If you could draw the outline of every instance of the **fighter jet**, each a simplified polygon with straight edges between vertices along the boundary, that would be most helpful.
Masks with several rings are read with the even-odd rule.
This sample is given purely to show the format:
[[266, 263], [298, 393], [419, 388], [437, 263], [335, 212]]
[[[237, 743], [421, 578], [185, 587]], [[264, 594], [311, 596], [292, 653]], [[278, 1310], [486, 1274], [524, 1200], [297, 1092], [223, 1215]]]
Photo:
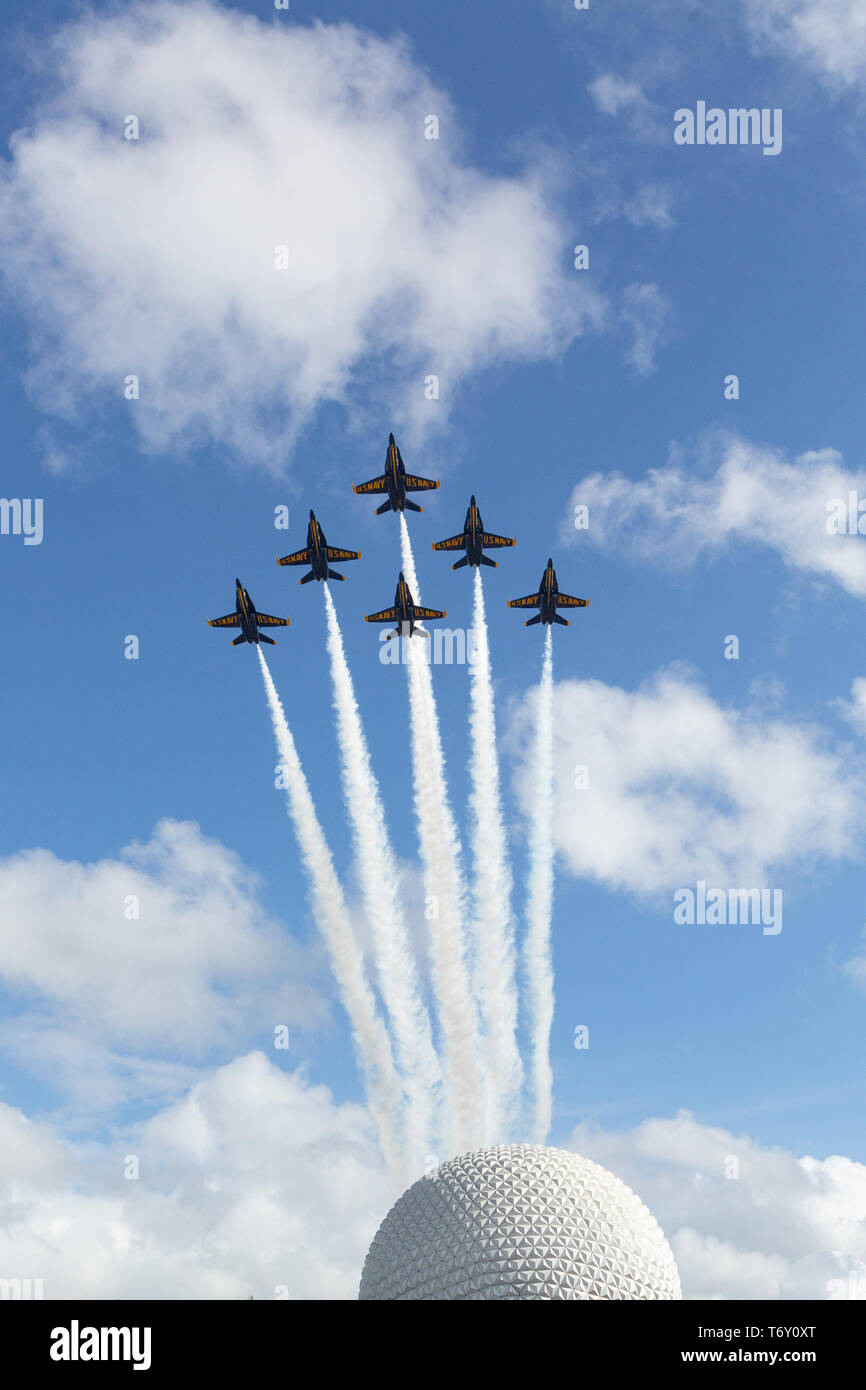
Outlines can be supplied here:
[[466, 554], [450, 567], [454, 570], [466, 566], [478, 567], [482, 565], [497, 567], [497, 562], [486, 556], [483, 552], [485, 548], [497, 548], [515, 546], [516, 540], [485, 532], [474, 494], [470, 500], [463, 529], [463, 533], [433, 544], [433, 550], [465, 550]]
[[440, 485], [439, 479], [435, 481], [406, 473], [401, 454], [391, 432], [386, 456], [385, 469], [383, 474], [364, 483], [352, 486], [355, 494], [381, 493], [388, 492], [388, 500], [375, 509], [377, 516], [391, 510], [402, 512], [406, 509], [418, 512], [424, 510], [406, 496], [407, 491], [428, 490], [438, 489]]
[[252, 644], [261, 642], [276, 646], [275, 640], [257, 630], [261, 626], [288, 626], [291, 621], [287, 618], [276, 617], [257, 611], [247, 591], [236, 577], [236, 612], [208, 621], [211, 627], [242, 628], [241, 634], [231, 642], [234, 647], [244, 642]]
[[408, 624], [408, 636], [411, 637], [417, 631], [420, 635], [429, 638], [430, 634], [416, 624], [418, 619], [437, 619], [446, 617], [446, 611], [433, 609], [416, 605], [402, 571], [400, 571], [393, 607], [365, 616], [365, 621], [377, 623], [396, 622], [398, 627], [387, 635], [388, 639], [405, 635]]
[[343, 581], [345, 576], [330, 568], [330, 561], [350, 561], [360, 558], [361, 552], [328, 546], [324, 534], [311, 509], [309, 516], [306, 548], [276, 560], [280, 566], [311, 565], [310, 572], [300, 579], [299, 583], [303, 585], [314, 579], [319, 581], [331, 579]]
[[570, 623], [556, 612], [558, 607], [573, 607], [581, 608], [589, 605], [589, 600], [575, 597], [560, 592], [552, 560], [549, 558], [541, 579], [538, 592], [523, 597], [508, 601], [508, 607], [527, 608], [537, 607], [541, 610], [536, 616], [526, 621], [525, 626], [539, 624], [550, 625], [556, 623], [566, 626]]

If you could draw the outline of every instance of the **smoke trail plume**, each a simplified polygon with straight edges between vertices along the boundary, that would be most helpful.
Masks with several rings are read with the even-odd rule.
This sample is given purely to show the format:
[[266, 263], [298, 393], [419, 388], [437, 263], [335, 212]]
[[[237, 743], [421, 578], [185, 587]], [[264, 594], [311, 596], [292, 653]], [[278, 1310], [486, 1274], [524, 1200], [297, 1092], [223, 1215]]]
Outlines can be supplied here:
[[475, 966], [476, 994], [480, 1003], [482, 1031], [481, 1054], [486, 1090], [485, 1143], [503, 1142], [516, 1118], [522, 1078], [522, 1064], [516, 1036], [518, 1002], [515, 976], [514, 929], [511, 908], [512, 881], [502, 810], [490, 659], [481, 570], [474, 569], [474, 659], [470, 665], [470, 725], [472, 746], [470, 806], [473, 818], [472, 835], [476, 937]]
[[341, 998], [349, 1018], [360, 1064], [364, 1075], [370, 1107], [379, 1129], [381, 1147], [393, 1179], [402, 1180], [398, 1119], [402, 1096], [401, 1084], [395, 1068], [388, 1035], [377, 1009], [375, 998], [366, 977], [361, 953], [353, 933], [345, 898], [325, 839], [287, 720], [261, 649], [256, 646], [281, 764], [287, 780], [288, 807], [310, 884], [312, 904], [317, 924], [326, 942]]
[[[415, 806], [424, 871], [430, 932], [431, 970], [441, 1026], [445, 1069], [448, 1080], [448, 1140], [451, 1152], [464, 1152], [477, 1146], [483, 1139], [482, 1091], [475, 1050], [476, 1016], [469, 984], [463, 935], [464, 893], [459, 861], [459, 842], [448, 799], [438, 719], [426, 651], [419, 651], [422, 639], [404, 638], [410, 645], [407, 665], [410, 700]], [[420, 597], [408, 529], [402, 512], [400, 516], [402, 566], [416, 602]]]
[[534, 757], [534, 798], [530, 817], [527, 931], [524, 946], [524, 961], [531, 1025], [531, 1070], [533, 1097], [532, 1140], [542, 1144], [546, 1141], [551, 1121], [553, 1079], [549, 1056], [549, 1047], [554, 1009], [554, 988], [551, 941], [551, 925], [553, 898], [553, 708], [552, 629], [547, 626], [541, 680], [538, 695]]
[[429, 1015], [420, 995], [415, 963], [398, 889], [398, 872], [386, 823], [378, 782], [374, 774], [334, 604], [327, 583], [323, 584], [328, 641], [345, 800], [351, 823], [358, 876], [365, 913], [371, 928], [381, 996], [388, 1014], [408, 1097], [407, 1144], [413, 1170], [420, 1171], [434, 1141], [434, 1114], [441, 1071], [433, 1044]]

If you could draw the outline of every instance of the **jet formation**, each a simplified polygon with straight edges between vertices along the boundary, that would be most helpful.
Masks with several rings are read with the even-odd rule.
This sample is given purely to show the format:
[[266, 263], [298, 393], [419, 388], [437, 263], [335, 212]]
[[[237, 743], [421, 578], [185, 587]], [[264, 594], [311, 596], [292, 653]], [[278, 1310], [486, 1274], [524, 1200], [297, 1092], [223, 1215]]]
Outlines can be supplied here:
[[[407, 492], [439, 489], [440, 482], [407, 473], [393, 434], [389, 434], [384, 473], [352, 488], [359, 495], [387, 493], [387, 498], [376, 510], [376, 516], [388, 512], [422, 511], [421, 507], [408, 497]], [[450, 568], [498, 566], [484, 551], [515, 546], [516, 540], [485, 530], [476, 498], [472, 495], [461, 533], [433, 543], [433, 550], [446, 552], [463, 551], [461, 556]], [[346, 563], [360, 558], [362, 552], [330, 546], [312, 509], [309, 514], [306, 547], [276, 560], [279, 566], [309, 566], [309, 571], [298, 580], [301, 586], [312, 581], [345, 580], [345, 576], [332, 568], [332, 562]], [[557, 608], [584, 608], [590, 601], [560, 592], [552, 559], [548, 559], [537, 592], [507, 601], [510, 608], [538, 608], [538, 613], [526, 621], [525, 626], [559, 624], [569, 626], [569, 621], [558, 614]], [[418, 620], [445, 618], [446, 611], [417, 605], [401, 570], [392, 607], [364, 616], [366, 623], [395, 623], [387, 638], [416, 634], [430, 638]], [[267, 643], [276, 646], [274, 639], [259, 630], [264, 626], [289, 626], [289, 619], [258, 612], [247, 591], [236, 578], [236, 612], [208, 621], [210, 626], [242, 629], [231, 645]]]

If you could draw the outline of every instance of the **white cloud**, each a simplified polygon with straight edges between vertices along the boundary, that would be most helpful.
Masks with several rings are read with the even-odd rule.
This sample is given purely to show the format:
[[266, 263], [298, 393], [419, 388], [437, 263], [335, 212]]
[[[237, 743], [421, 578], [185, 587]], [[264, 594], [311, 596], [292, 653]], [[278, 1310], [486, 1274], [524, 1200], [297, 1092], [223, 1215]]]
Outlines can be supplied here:
[[[199, 1081], [181, 1102], [161, 1112], [120, 1144], [79, 1146], [70, 1144], [44, 1124], [32, 1124], [11, 1107], [0, 1103], [0, 1275], [7, 1278], [42, 1278], [45, 1298], [273, 1298], [276, 1286], [286, 1286], [290, 1299], [355, 1298], [366, 1247], [391, 1203], [368, 1115], [360, 1106], [335, 1104], [325, 1087], [309, 1085], [300, 1073], [284, 1074], [258, 1052], [238, 1059]], [[126, 1180], [123, 1167], [129, 1155], [138, 1158], [139, 1178]]]
[[[178, 1102], [115, 1143], [78, 1145], [0, 1102], [0, 1276], [43, 1280], [45, 1298], [272, 1298], [279, 1286], [293, 1299], [355, 1299], [367, 1245], [391, 1203], [368, 1115], [358, 1105], [336, 1105], [326, 1088], [310, 1085], [300, 1073], [283, 1073], [257, 1052], [206, 1075]], [[789, 1270], [814, 1252], [835, 1250], [866, 1257], [866, 1166], [843, 1157], [803, 1158], [698, 1122], [685, 1111], [672, 1119], [649, 1119], [631, 1132], [615, 1134], [579, 1125], [566, 1146], [602, 1163], [629, 1184], [654, 1212], [675, 1250], [686, 1298], [775, 1298]], [[126, 1180], [123, 1167], [131, 1155], [138, 1159], [139, 1178]]]
[[[303, 950], [258, 904], [256, 879], [233, 853], [203, 836], [196, 825], [163, 820], [147, 843], [128, 846], [118, 857], [89, 864], [62, 861], [45, 849], [25, 851], [0, 861], [0, 980], [22, 1000], [22, 1011], [3, 1020], [0, 1037], [6, 1056], [63, 1088], [65, 1099], [105, 1106], [138, 1095], [165, 1095], [190, 1082], [194, 1064], [213, 1052], [282, 1024], [305, 1028], [322, 1020], [325, 1004], [309, 984], [310, 967]], [[138, 900], [138, 919], [124, 916], [133, 897]]]
[[[769, 546], [790, 568], [833, 579], [852, 595], [866, 598], [866, 544], [862, 536], [828, 531], [839, 509], [847, 514], [849, 491], [866, 500], [866, 472], [846, 472], [840, 454], [831, 448], [803, 453], [790, 462], [778, 451], [725, 434], [701, 450], [697, 468], [706, 472], [704, 455], [716, 464], [709, 477], [677, 463], [650, 471], [637, 482], [618, 473], [588, 475], [575, 487], [571, 503], [590, 506], [590, 529], [581, 535], [602, 547], [627, 543], [630, 556], [683, 570], [738, 540]], [[575, 529], [563, 527], [563, 541], [575, 540]]]
[[853, 983], [866, 994], [866, 932], [864, 932], [864, 942], [862, 954], [853, 957], [843, 965], [843, 969]]
[[866, 736], [866, 678], [856, 677], [852, 682], [849, 700], [840, 699], [834, 700], [832, 704], [838, 714], [854, 727], [860, 735]]
[[[866, 1165], [836, 1155], [821, 1161], [762, 1146], [750, 1138], [698, 1123], [687, 1111], [671, 1119], [649, 1119], [629, 1133], [613, 1134], [578, 1126], [567, 1146], [609, 1167], [634, 1188], [656, 1216], [675, 1250], [686, 1298], [777, 1298], [781, 1282], [792, 1264], [820, 1251], [839, 1250], [861, 1259], [866, 1255]], [[816, 1298], [828, 1294], [815, 1289]]]
[[762, 43], [806, 64], [831, 85], [848, 87], [861, 83], [866, 77], [866, 11], [861, 0], [745, 0], [747, 21], [752, 34]]
[[669, 340], [675, 317], [672, 305], [654, 283], [627, 285], [622, 294], [620, 317], [631, 337], [631, 344], [625, 354], [625, 359], [643, 376], [651, 374], [655, 369], [656, 352]]
[[615, 116], [621, 112], [645, 108], [649, 104], [639, 84], [635, 81], [620, 77], [612, 73], [603, 73], [588, 84], [588, 90], [595, 105], [602, 114]]
[[639, 183], [631, 193], [625, 193], [619, 187], [612, 167], [599, 162], [589, 170], [588, 182], [592, 183], [595, 194], [592, 206], [591, 218], [595, 223], [622, 217], [635, 227], [652, 226], [665, 231], [675, 225], [674, 207], [680, 197], [680, 192], [670, 184], [652, 183]]
[[[35, 360], [29, 383], [43, 407], [76, 418], [86, 398], [121, 402], [125, 375], [139, 375], [141, 396], [128, 407], [147, 449], [215, 441], [277, 469], [320, 403], [339, 402], [357, 421], [396, 407], [417, 432], [442, 415], [463, 375], [500, 358], [531, 359], [560, 351], [601, 311], [602, 301], [565, 269], [570, 233], [554, 209], [541, 162], [515, 177], [492, 177], [459, 161], [459, 127], [448, 96], [435, 87], [401, 40], [382, 41], [348, 25], [275, 26], [211, 3], [131, 5], [112, 17], [87, 18], [55, 38], [41, 107], [29, 127], [16, 133], [1, 187], [0, 238], [4, 271], [33, 328]], [[439, 374], [443, 396], [432, 413], [422, 391], [426, 373]], [[131, 113], [141, 121], [138, 142], [121, 138], [122, 122]], [[441, 120], [439, 140], [423, 136], [428, 114]], [[288, 246], [288, 270], [274, 269], [274, 247]]]
[[[596, 680], [559, 682], [555, 691], [556, 750], [554, 823], [558, 850], [571, 873], [638, 894], [668, 892], [705, 880], [711, 887], [771, 887], [771, 872], [803, 866], [805, 845], [810, 856], [836, 858], [855, 852], [863, 798], [843, 759], [823, 748], [816, 730], [780, 719], [764, 720], [720, 707], [705, 690], [676, 670], [662, 672], [632, 692]], [[528, 808], [534, 776], [529, 747], [524, 744], [516, 788], [522, 805]], [[531, 694], [514, 720], [512, 738], [532, 724]], [[587, 767], [589, 787], [576, 786], [575, 769]]]

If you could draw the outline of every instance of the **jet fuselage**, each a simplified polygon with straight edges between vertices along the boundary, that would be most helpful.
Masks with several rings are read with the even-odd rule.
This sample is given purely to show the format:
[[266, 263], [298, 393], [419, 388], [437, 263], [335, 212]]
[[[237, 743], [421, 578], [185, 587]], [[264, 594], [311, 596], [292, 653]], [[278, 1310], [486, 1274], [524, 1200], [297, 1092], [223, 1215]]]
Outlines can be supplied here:
[[259, 644], [259, 633], [256, 621], [256, 608], [249, 595], [237, 577], [236, 580], [236, 609], [240, 622], [242, 635], [247, 642], [253, 644]]

